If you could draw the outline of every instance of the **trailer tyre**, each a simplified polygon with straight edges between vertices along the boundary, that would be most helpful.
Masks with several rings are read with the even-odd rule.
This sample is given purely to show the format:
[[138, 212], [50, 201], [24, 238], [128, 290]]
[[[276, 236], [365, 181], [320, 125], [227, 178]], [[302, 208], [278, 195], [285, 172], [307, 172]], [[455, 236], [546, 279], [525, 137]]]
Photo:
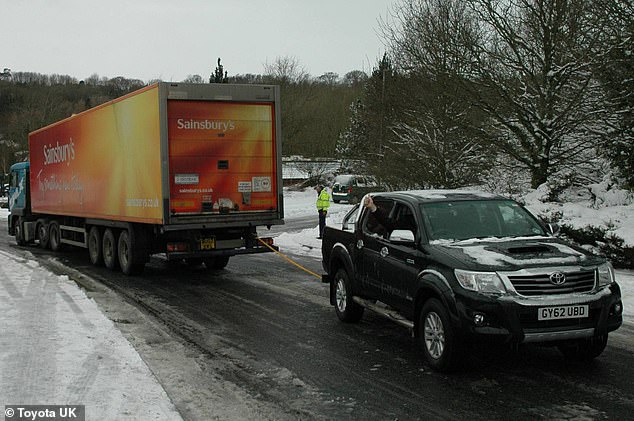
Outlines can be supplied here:
[[62, 246], [61, 241], [61, 232], [59, 224], [57, 221], [52, 221], [49, 225], [49, 241], [50, 249], [55, 252], [61, 250]]
[[89, 257], [92, 264], [96, 266], [99, 266], [103, 264], [102, 243], [102, 238], [100, 230], [97, 226], [92, 226], [89, 232], [88, 239], [88, 247]]
[[230, 256], [219, 256], [217, 257], [209, 258], [205, 258], [204, 260], [205, 266], [209, 269], [220, 270], [224, 269], [227, 265], [229, 261]]
[[136, 250], [137, 246], [134, 242], [132, 233], [128, 230], [122, 230], [119, 236], [118, 245], [118, 254], [120, 266], [123, 273], [127, 275], [136, 275], [142, 273], [145, 262], [140, 259]]
[[118, 262], [117, 253], [117, 246], [115, 236], [113, 232], [110, 228], [107, 228], [104, 233], [102, 241], [102, 251], [104, 263], [108, 269], [115, 270]]
[[40, 247], [44, 249], [48, 249], [50, 246], [50, 241], [48, 226], [46, 222], [44, 221], [39, 221], [37, 225], [37, 236], [39, 240]]

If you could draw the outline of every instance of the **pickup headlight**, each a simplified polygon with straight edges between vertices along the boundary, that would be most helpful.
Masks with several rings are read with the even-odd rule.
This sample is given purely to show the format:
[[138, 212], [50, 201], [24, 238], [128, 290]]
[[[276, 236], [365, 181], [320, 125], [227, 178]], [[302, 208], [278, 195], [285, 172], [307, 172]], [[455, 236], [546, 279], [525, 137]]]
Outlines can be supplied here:
[[615, 275], [613, 266], [608, 261], [597, 268], [598, 280], [598, 287], [601, 287], [609, 285], [615, 282]]
[[461, 286], [466, 289], [484, 294], [504, 294], [507, 292], [501, 279], [497, 273], [493, 272], [473, 272], [456, 269], [455, 272], [456, 277]]

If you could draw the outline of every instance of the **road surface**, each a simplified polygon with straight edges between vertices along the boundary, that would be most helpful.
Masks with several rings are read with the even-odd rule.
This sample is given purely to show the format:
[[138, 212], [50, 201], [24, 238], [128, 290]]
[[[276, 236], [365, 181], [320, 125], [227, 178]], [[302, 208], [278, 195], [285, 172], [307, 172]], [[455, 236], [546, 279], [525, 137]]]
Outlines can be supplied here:
[[[340, 324], [328, 300], [328, 287], [273, 254], [233, 257], [224, 271], [210, 271], [153, 258], [142, 277], [130, 277], [89, 265], [86, 251], [45, 252], [35, 247], [17, 248], [3, 225], [0, 229], [0, 249], [22, 256], [32, 255], [44, 265], [77, 281], [124, 333], [163, 386], [185, 420], [228, 419], [377, 420], [458, 419], [479, 420], [528, 419], [631, 419], [634, 409], [634, 331], [630, 324], [611, 335], [606, 351], [592, 364], [569, 363], [554, 349], [529, 346], [514, 350], [503, 347], [480, 347], [474, 351], [464, 372], [450, 375], [435, 373], [427, 367], [407, 330], [367, 312], [359, 324]], [[317, 260], [297, 257], [308, 269], [321, 274], [321, 264]], [[315, 225], [315, 218], [305, 218], [303, 222], [286, 225], [288, 230]]]

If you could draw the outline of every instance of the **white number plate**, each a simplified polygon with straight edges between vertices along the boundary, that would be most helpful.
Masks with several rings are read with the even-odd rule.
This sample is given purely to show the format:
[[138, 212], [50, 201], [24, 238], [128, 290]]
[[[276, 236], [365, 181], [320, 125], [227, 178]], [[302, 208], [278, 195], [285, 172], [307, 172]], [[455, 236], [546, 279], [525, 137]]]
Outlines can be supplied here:
[[570, 306], [546, 307], [538, 309], [538, 320], [554, 320], [558, 319], [581, 318], [585, 318], [589, 316], [589, 305], [572, 305]]

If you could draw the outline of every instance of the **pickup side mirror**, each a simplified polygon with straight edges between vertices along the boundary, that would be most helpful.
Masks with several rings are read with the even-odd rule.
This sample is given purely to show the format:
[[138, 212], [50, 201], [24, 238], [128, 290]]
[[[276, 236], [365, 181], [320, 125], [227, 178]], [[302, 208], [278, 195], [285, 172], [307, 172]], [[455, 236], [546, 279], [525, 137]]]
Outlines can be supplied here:
[[408, 245], [413, 246], [415, 242], [415, 236], [413, 231], [409, 230], [396, 229], [392, 231], [389, 237], [389, 241], [397, 244]]
[[560, 232], [560, 228], [558, 224], [554, 223], [548, 223], [547, 225], [546, 223], [548, 233], [553, 236], [558, 236]]
[[342, 224], [342, 231], [355, 231], [355, 225], [356, 225], [360, 210], [360, 206], [358, 204], [352, 208], [344, 217]]

